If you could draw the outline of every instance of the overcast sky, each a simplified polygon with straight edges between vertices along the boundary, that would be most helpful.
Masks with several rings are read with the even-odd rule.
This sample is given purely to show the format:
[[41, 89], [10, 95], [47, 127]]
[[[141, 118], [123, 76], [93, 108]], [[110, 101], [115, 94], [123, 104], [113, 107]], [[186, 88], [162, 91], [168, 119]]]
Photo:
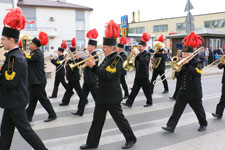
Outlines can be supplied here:
[[[124, 15], [128, 15], [128, 22], [132, 22], [132, 12], [135, 11], [140, 10], [140, 17], [141, 21], [164, 18], [177, 17], [182, 16], [186, 16], [187, 12], [184, 12], [185, 6], [188, 0], [67, 0], [67, 2], [73, 3], [90, 7], [94, 9], [94, 10], [90, 16], [90, 29], [95, 28], [99, 31], [100, 35], [98, 40], [101, 40], [104, 35], [104, 25], [112, 19], [113, 19], [120, 24], [120, 17]], [[220, 12], [225, 11], [225, 0], [190, 0], [194, 7], [195, 8], [191, 11], [192, 15], [204, 14], [209, 13]], [[137, 17], [136, 20], [137, 22]]]

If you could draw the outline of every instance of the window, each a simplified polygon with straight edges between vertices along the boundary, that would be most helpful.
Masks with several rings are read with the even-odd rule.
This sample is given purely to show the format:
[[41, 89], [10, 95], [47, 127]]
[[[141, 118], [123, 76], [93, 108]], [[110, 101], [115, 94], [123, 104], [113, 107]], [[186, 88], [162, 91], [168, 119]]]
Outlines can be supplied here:
[[83, 49], [85, 46], [85, 12], [81, 10], [76, 10], [76, 40], [77, 48], [79, 49]]
[[210, 48], [211, 46], [213, 50], [220, 48], [221, 48], [221, 40], [219, 39], [210, 39]]
[[186, 29], [186, 23], [179, 23], [175, 24], [177, 25], [177, 31], [182, 31]]
[[26, 23], [25, 31], [26, 30], [33, 30], [31, 31], [37, 30], [37, 25], [36, 18], [28, 18], [26, 19], [28, 22], [35, 21], [35, 23], [31, 24]]
[[225, 20], [213, 20], [211, 21], [205, 21], [204, 23], [206, 28], [224, 28], [225, 26]]
[[153, 29], [155, 33], [156, 32], [168, 32], [168, 25], [154, 25]]

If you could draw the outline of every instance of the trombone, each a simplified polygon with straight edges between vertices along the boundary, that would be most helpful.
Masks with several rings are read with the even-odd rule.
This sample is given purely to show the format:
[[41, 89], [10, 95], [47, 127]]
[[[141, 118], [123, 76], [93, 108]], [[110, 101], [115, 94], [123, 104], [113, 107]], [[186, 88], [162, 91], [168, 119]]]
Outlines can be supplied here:
[[[202, 48], [199, 48], [190, 55], [185, 58], [181, 59], [183, 60], [178, 61], [178, 57], [176, 56], [175, 55], [172, 59], [172, 64], [171, 62], [172, 68], [173, 69], [168, 71], [173, 72], [171, 71], [180, 72], [182, 68], [184, 62], [188, 60], [189, 59], [191, 60], [192, 59], [197, 55], [200, 53], [201, 49]], [[156, 84], [157, 82], [157, 78], [154, 82], [153, 80], [153, 84], [156, 85], [158, 84]], [[159, 77], [162, 78], [166, 73], [166, 72]], [[162, 79], [162, 81], [166, 80], [166, 77]]]
[[220, 64], [221, 64], [225, 65], [225, 55], [222, 56], [218, 59], [213, 62], [202, 70], [203, 71], [202, 75], [206, 74], [209, 70], [215, 67], [216, 67]]
[[[85, 62], [94, 58], [98, 56], [103, 56], [101, 55], [105, 52], [100, 52], [100, 53], [93, 56], [91, 56], [79, 62], [75, 63], [69, 64], [70, 68], [73, 69], [76, 67], [78, 67], [80, 69], [84, 68], [88, 65], [85, 64]], [[99, 61], [101, 58], [97, 58], [96, 60], [95, 58], [95, 62]]]

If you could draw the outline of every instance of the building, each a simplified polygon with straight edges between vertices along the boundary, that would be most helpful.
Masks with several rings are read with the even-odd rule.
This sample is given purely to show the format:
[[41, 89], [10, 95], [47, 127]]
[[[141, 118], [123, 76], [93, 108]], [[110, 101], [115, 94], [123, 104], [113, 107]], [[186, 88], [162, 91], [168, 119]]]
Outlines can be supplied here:
[[[86, 47], [88, 43], [88, 41], [85, 36], [89, 29], [89, 16], [91, 12], [92, 14], [93, 9], [89, 7], [68, 3], [64, 0], [18, 0], [17, 6], [20, 7], [27, 21], [35, 21], [35, 24], [27, 24], [25, 29], [21, 31], [21, 35], [26, 34], [32, 39], [34, 37], [38, 37], [39, 32], [42, 31], [47, 33], [49, 37], [49, 42], [46, 46], [41, 48], [45, 55], [52, 53], [61, 45], [62, 41], [66, 40], [69, 46], [72, 38], [76, 36], [77, 44], [77, 49], [82, 49]], [[9, 9], [13, 7], [13, 0], [0, 0], [0, 20], [2, 20], [6, 14], [6, 9]], [[47, 67], [46, 71], [50, 71], [54, 70], [54, 66], [50, 65], [48, 58], [45, 62]], [[4, 51], [0, 51], [0, 57], [1, 63], [5, 59], [3, 55]], [[0, 27], [0, 32], [2, 32], [3, 23]]]
[[44, 51], [53, 51], [57, 49], [60, 45], [63, 40], [67, 40], [68, 44], [74, 36], [76, 37], [77, 43], [77, 48], [82, 48], [86, 47], [88, 41], [85, 38], [86, 33], [89, 29], [89, 16], [93, 9], [88, 7], [67, 3], [65, 1], [61, 0], [52, 1], [48, 0], [19, 0], [17, 5], [21, 8], [24, 15], [28, 21], [35, 21], [35, 24], [27, 24], [26, 28], [22, 32], [22, 34], [28, 34], [31, 38], [38, 35], [40, 31], [46, 32], [49, 37], [49, 44], [44, 47]]
[[[184, 21], [185, 23], [186, 15], [182, 17], [167, 18], [154, 20], [142, 21], [133, 23], [129, 23], [129, 29], [128, 33], [131, 34], [141, 34], [145, 32], [152, 34], [157, 38], [162, 34], [163, 34], [165, 38], [171, 35], [186, 31], [185, 30], [185, 26]], [[194, 19], [195, 28], [197, 29], [202, 27], [225, 31], [225, 12], [219, 12], [215, 13], [197, 15], [194, 15]], [[222, 42], [224, 40], [212, 38], [211, 40], [216, 41], [218, 42], [211, 42], [215, 44], [211, 46], [209, 42], [209, 46], [216, 47], [223, 47]], [[172, 40], [170, 39], [166, 39], [165, 42], [167, 48], [172, 49]]]

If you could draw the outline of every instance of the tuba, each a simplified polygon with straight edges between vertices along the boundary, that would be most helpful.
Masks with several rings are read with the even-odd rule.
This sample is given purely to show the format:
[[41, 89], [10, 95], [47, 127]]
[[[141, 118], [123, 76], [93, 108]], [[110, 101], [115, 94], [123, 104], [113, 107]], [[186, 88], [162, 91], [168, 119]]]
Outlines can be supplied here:
[[158, 66], [159, 66], [162, 59], [162, 57], [155, 57], [155, 54], [160, 53], [162, 53], [158, 51], [160, 50], [157, 46], [156, 49], [154, 53], [154, 55], [152, 61], [152, 65], [154, 68], [158, 68]]
[[[131, 53], [127, 59], [127, 61], [126, 59], [123, 63], [123, 66], [124, 70], [128, 71], [128, 72], [133, 70], [135, 66], [135, 58], [136, 58], [134, 54], [132, 53]], [[134, 50], [137, 51], [137, 46], [135, 46], [132, 48], [132, 52]]]

